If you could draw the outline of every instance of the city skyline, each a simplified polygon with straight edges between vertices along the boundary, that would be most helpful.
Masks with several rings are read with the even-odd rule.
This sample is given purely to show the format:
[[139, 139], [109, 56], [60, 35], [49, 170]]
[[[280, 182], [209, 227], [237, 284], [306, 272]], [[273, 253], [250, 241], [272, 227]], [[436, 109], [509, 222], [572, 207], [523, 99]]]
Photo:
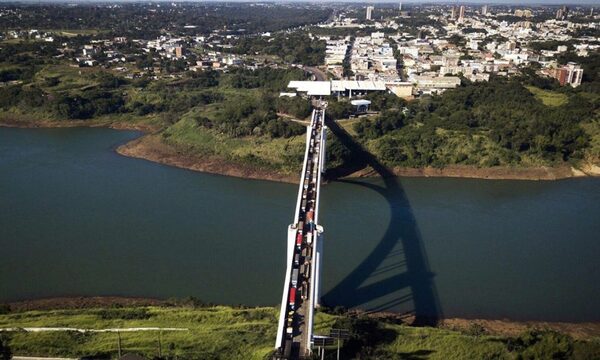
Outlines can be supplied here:
[[496, 5], [507, 6], [556, 6], [563, 5], [600, 6], [600, 2], [596, 0], [563, 1], [557, 0], [548, 0], [544, 1], [538, 0], [525, 0], [521, 1], [511, 0], [495, 0], [491, 1], [471, 0], [452, 1], [444, 0], [430, 0], [426, 1], [406, 0], [401, 2], [393, 0], [382, 0], [372, 1], [350, 0], [338, 1], [316, 0], [309, 1], [301, 0], [264, 0], [260, 1], [250, 0], [232, 0], [228, 1], [224, 0], [154, 0], [150, 1], [136, 0], [0, 0], [0, 3], [67, 3], [71, 4], [76, 3], [86, 4], [93, 3], [137, 3], [160, 2], [188, 3], [193, 2], [210, 2], [217, 3], [221, 2], [250, 3], [257, 2], [288, 3], [361, 3], [367, 5], [387, 4], [422, 5], [438, 4], [443, 5], [485, 5], [492, 6]]

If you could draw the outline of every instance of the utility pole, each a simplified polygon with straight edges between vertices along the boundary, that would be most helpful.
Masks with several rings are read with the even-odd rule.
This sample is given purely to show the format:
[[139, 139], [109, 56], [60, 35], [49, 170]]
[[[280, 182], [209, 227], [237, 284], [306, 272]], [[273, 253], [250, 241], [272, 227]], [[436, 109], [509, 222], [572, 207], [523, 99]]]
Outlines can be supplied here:
[[330, 337], [332, 338], [336, 338], [337, 340], [337, 360], [340, 360], [340, 339], [347, 339], [349, 336], [349, 330], [343, 329], [331, 329], [330, 332]]

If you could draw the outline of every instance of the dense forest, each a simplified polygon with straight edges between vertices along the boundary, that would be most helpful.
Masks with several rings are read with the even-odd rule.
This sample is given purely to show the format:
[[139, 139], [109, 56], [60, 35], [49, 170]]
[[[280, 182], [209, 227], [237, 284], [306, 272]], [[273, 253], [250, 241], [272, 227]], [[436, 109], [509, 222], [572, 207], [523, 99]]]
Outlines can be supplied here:
[[[583, 91], [559, 86], [555, 81], [531, 75], [518, 78], [493, 77], [490, 82], [471, 83], [463, 78], [463, 85], [456, 89], [450, 90], [439, 96], [426, 97], [410, 102], [404, 106], [400, 102], [392, 103], [374, 120], [362, 119], [353, 126], [361, 141], [389, 165], [415, 167], [460, 164], [484, 166], [509, 165], [535, 160], [540, 164], [551, 164], [582, 159], [591, 139], [581, 125], [592, 121], [600, 107], [600, 98]], [[563, 105], [550, 107], [538, 99], [528, 88], [534, 84], [560, 93], [567, 99]], [[384, 101], [385, 97], [376, 95], [377, 101]]]
[[0, 30], [57, 29], [86, 30], [102, 30], [110, 36], [124, 36], [142, 39], [153, 39], [165, 31], [183, 35], [209, 34], [216, 29], [239, 34], [248, 34], [266, 31], [275, 31], [326, 20], [331, 13], [330, 9], [292, 5], [217, 3], [165, 3], [80, 4], [75, 6], [65, 6], [57, 4], [3, 5], [3, 9], [12, 11], [13, 13], [0, 17]]
[[[284, 89], [290, 80], [306, 78], [306, 74], [301, 69], [274, 69], [265, 68], [254, 71], [235, 69], [225, 75], [215, 71], [187, 72], [183, 78], [173, 81], [151, 81], [145, 78], [130, 80], [115, 75], [109, 72], [91, 72], [88, 79], [91, 84], [81, 89], [64, 91], [60, 78], [50, 77], [36, 80], [32, 74], [20, 77], [31, 81], [0, 87], [0, 109], [6, 113], [17, 110], [24, 113], [41, 113], [45, 116], [59, 120], [82, 120], [93, 119], [107, 115], [158, 116], [167, 124], [176, 122], [184, 113], [211, 104], [218, 104], [219, 111], [211, 118], [201, 115], [197, 115], [197, 124], [206, 128], [215, 129], [234, 137], [250, 135], [269, 135], [273, 137], [290, 137], [304, 132], [304, 127], [289, 121], [281, 121], [277, 113], [288, 113], [303, 119], [310, 114], [310, 103], [304, 99], [274, 99], [274, 93]], [[8, 77], [21, 76], [19, 72], [2, 72], [0, 76]]]
[[234, 42], [233, 52], [240, 54], [255, 54], [276, 55], [282, 58], [286, 62], [307, 65], [319, 65], [324, 62], [326, 42], [313, 39], [306, 34], [302, 33], [288, 34], [286, 33], [277, 35], [273, 38], [253, 37], [242, 37]]

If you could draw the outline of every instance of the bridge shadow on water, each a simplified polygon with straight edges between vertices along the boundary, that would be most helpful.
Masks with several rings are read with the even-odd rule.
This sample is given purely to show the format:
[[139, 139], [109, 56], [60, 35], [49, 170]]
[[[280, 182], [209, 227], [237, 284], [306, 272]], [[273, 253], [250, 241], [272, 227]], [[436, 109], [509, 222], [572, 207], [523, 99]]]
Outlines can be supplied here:
[[[391, 218], [385, 233], [374, 248], [357, 267], [322, 297], [323, 304], [342, 305], [349, 308], [358, 307], [371, 311], [397, 311], [400, 307], [403, 313], [414, 315], [414, 325], [436, 325], [442, 314], [433, 279], [434, 275], [430, 270], [426, 253], [421, 241], [421, 236], [408, 199], [397, 177], [359, 144], [346, 131], [333, 121], [327, 121], [327, 125], [331, 131], [346, 148], [350, 150], [353, 161], [353, 167], [336, 168], [327, 170], [327, 179], [365, 187], [378, 193], [386, 199], [390, 208]], [[350, 174], [370, 166], [383, 180], [383, 186], [360, 181], [340, 179]]]

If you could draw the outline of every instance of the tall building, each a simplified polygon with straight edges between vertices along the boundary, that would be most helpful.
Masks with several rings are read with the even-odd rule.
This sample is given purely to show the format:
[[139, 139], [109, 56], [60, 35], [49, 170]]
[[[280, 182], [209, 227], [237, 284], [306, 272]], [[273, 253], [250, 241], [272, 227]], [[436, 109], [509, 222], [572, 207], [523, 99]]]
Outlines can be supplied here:
[[564, 20], [567, 18], [569, 11], [569, 10], [567, 6], [562, 6], [562, 8], [558, 9], [556, 15], [556, 19], [559, 20]]
[[456, 17], [457, 12], [456, 10], [456, 6], [452, 6], [451, 13], [451, 19], [455, 19]]
[[580, 65], [571, 62], [566, 65], [562, 67], [555, 69], [554, 73], [551, 75], [558, 80], [561, 85], [569, 84], [573, 87], [578, 87], [581, 83], [583, 74], [583, 70]]
[[400, 1], [399, 6], [399, 11], [402, 11], [402, 4]]
[[487, 5], [483, 5], [481, 11], [481, 15], [486, 16], [488, 12], [488, 7]]
[[460, 6], [459, 15], [459, 21], [460, 21], [464, 20], [465, 8], [465, 6], [463, 5]]
[[374, 10], [374, 7], [372, 6], [368, 6], [366, 9], [366, 20], [372, 20], [372, 14]]

